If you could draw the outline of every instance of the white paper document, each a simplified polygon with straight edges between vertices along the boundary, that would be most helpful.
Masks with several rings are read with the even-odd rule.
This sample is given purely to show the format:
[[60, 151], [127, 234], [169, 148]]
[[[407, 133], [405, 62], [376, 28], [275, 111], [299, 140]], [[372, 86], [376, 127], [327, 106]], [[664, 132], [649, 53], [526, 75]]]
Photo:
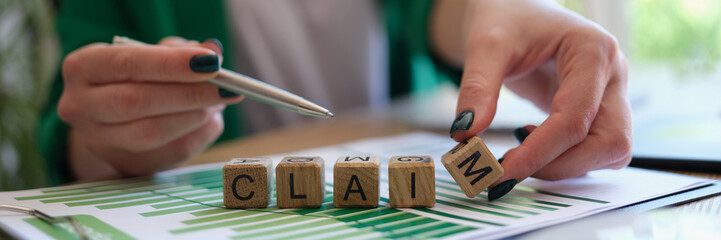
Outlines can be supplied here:
[[[581, 177], [553, 182], [531, 179], [522, 182], [503, 198], [489, 202], [485, 191], [473, 198], [467, 198], [440, 163], [441, 156], [456, 144], [449, 137], [423, 132], [416, 132], [396, 136], [368, 139], [347, 143], [270, 156], [276, 165], [284, 156], [320, 156], [326, 161], [326, 195], [323, 206], [316, 209], [277, 209], [273, 196], [269, 208], [248, 210], [223, 208], [221, 164], [209, 164], [161, 172], [152, 177], [127, 179], [50, 188], [0, 193], [0, 203], [35, 208], [52, 216], [73, 216], [92, 239], [283, 239], [359, 239], [408, 237], [415, 238], [442, 238], [460, 239], [481, 237], [485, 239], [502, 238], [685, 190], [711, 184], [712, 180], [633, 168], [595, 171]], [[433, 208], [395, 209], [388, 207], [387, 161], [393, 155], [431, 155], [436, 162], [436, 203]], [[374, 155], [381, 159], [380, 203], [378, 208], [366, 209], [350, 209], [334, 208], [332, 201], [333, 179], [332, 174], [333, 164], [338, 157], [348, 155]], [[53, 225], [23, 214], [0, 211], [0, 223], [3, 229], [15, 236], [30, 239], [76, 239], [70, 224], [64, 223]], [[494, 145], [493, 141], [486, 142], [497, 157], [513, 146]]]

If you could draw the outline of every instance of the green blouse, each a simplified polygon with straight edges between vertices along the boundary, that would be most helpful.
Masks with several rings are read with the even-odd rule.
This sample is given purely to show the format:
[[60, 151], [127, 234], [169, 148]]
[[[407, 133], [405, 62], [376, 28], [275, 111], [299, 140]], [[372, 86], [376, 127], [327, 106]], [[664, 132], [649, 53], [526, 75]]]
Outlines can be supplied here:
[[[201, 1], [185, 0], [154, 0], [96, 1], [64, 0], [59, 6], [57, 26], [64, 56], [78, 48], [93, 42], [109, 42], [114, 35], [122, 35], [146, 42], [156, 42], [167, 36], [181, 36], [188, 39], [203, 40], [209, 38], [217, 38], [224, 43], [227, 52], [233, 52], [224, 10], [224, 0]], [[380, 0], [388, 36], [391, 89], [390, 96], [398, 96], [409, 92], [434, 86], [440, 81], [447, 80], [460, 81], [460, 72], [440, 63], [433, 58], [429, 47], [427, 30], [432, 0]], [[47, 104], [42, 113], [39, 128], [39, 148], [49, 170], [50, 185], [61, 184], [73, 180], [67, 164], [67, 143], [69, 126], [58, 117], [57, 104], [63, 89], [62, 75], [59, 71], [50, 90]], [[229, 106], [225, 112], [225, 130], [217, 142], [243, 136], [243, 123], [237, 114], [237, 109], [243, 104]], [[234, 66], [232, 56], [225, 56], [223, 67]]]

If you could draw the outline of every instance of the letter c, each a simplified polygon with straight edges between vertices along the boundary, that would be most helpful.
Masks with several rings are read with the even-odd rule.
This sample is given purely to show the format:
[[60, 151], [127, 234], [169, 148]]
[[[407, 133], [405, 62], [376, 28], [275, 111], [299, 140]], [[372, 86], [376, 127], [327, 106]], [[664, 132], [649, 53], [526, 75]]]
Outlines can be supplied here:
[[243, 197], [239, 196], [237, 190], [237, 185], [238, 181], [242, 178], [244, 178], [248, 179], [249, 183], [253, 183], [254, 181], [254, 179], [250, 176], [246, 174], [245, 174], [235, 177], [232, 183], [232, 192], [235, 197], [240, 200], [250, 200], [254, 195], [254, 191], [250, 191], [250, 192], [247, 196]]

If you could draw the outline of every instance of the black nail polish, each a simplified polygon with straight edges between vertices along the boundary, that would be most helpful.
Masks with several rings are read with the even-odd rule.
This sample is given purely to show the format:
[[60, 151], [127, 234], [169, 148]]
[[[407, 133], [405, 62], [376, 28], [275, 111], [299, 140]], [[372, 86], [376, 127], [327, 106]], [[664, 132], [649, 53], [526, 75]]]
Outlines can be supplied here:
[[455, 131], [460, 130], [468, 130], [473, 122], [474, 118], [474, 114], [471, 110], [467, 110], [462, 112], [457, 116], [452, 125], [450, 131], [451, 136]]
[[222, 88], [218, 88], [218, 92], [222, 99], [223, 98], [231, 98], [239, 96], [240, 95], [233, 92], [231, 92]]
[[530, 133], [528, 130], [522, 127], [516, 129], [513, 134], [515, 138], [520, 142], [518, 143], [523, 143], [524, 141]]
[[215, 38], [209, 38], [204, 41], [205, 42], [212, 42], [217, 46], [218, 46], [221, 53], [225, 52], [224, 51], [224, 47], [222, 43], [219, 39]]
[[515, 179], [511, 179], [503, 182], [488, 191], [488, 200], [491, 201], [495, 200], [505, 195], [512, 190], [517, 183], [518, 181]]
[[219, 59], [217, 55], [213, 54], [208, 54], [206, 55], [200, 55], [192, 57], [189, 63], [190, 68], [195, 72], [204, 73], [209, 72], [213, 72], [218, 71], [220, 67], [219, 64]]
[[501, 158], [497, 159], [498, 163], [501, 164], [504, 160], [504, 158]]

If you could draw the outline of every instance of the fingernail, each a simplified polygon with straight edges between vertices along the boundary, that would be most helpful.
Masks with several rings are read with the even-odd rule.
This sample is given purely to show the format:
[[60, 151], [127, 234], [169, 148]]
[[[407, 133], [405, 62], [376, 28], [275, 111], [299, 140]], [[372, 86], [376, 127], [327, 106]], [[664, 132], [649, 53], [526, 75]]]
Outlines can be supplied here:
[[460, 130], [468, 130], [470, 127], [473, 121], [474, 117], [474, 113], [470, 110], [466, 110], [466, 111], [461, 112], [456, 118], [453, 123], [450, 130], [450, 135], [452, 136], [455, 131]]
[[513, 134], [515, 137], [519, 142], [519, 143], [523, 143], [524, 141], [530, 133], [528, 130], [522, 127], [516, 129]]
[[240, 95], [233, 92], [231, 92], [222, 88], [218, 88], [218, 92], [222, 99], [223, 98], [231, 98], [239, 96]]
[[501, 158], [497, 159], [498, 163], [501, 164], [504, 160], [504, 158]]
[[195, 72], [204, 73], [209, 72], [213, 72], [218, 71], [220, 67], [219, 64], [219, 60], [218, 55], [212, 54], [208, 54], [206, 55], [200, 55], [192, 57], [189, 64], [191, 69]]
[[491, 201], [495, 200], [505, 195], [512, 190], [515, 185], [519, 182], [515, 179], [511, 179], [503, 182], [488, 191], [488, 200]]
[[205, 42], [213, 42], [219, 49], [221, 54], [224, 50], [224, 47], [222, 43], [219, 39], [215, 38], [209, 38], [204, 41]]

